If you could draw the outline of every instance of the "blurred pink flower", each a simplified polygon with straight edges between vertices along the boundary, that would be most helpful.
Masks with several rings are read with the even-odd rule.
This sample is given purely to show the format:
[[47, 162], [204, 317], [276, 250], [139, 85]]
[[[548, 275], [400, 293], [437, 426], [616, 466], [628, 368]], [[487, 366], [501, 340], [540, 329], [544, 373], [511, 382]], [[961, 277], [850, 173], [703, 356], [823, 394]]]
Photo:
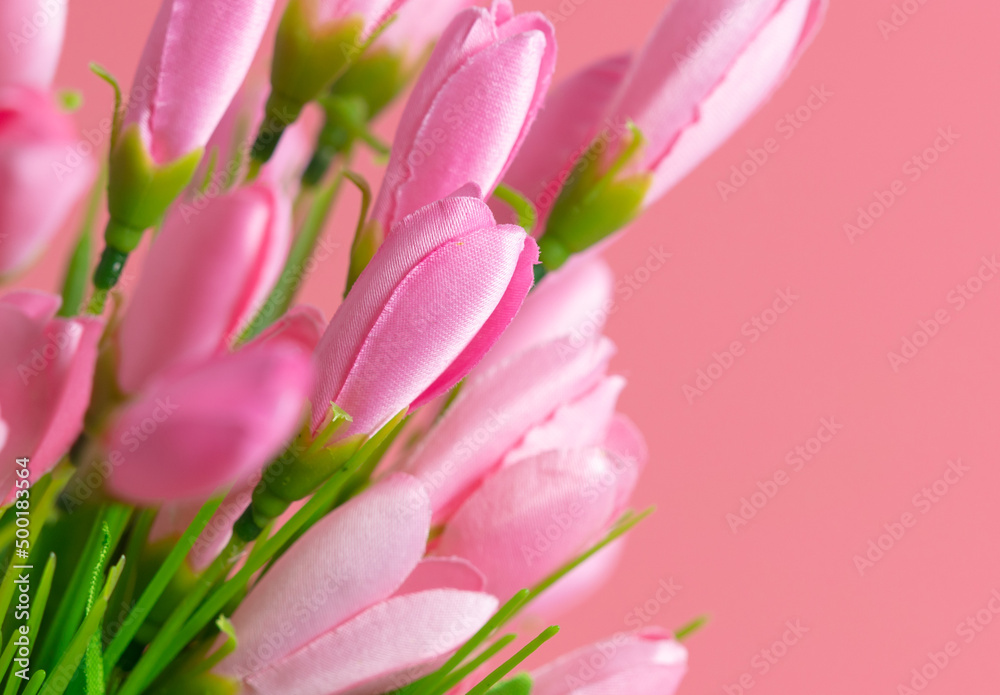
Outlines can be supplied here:
[[338, 309], [318, 347], [319, 383], [312, 397], [314, 429], [322, 423], [332, 402], [347, 412], [354, 420], [343, 434], [371, 433], [404, 408], [416, 407], [449, 389], [477, 363], [513, 318], [533, 282], [532, 268], [537, 258], [537, 246], [519, 226], [497, 225], [484, 201], [461, 192], [425, 207], [402, 220], [368, 265]]
[[296, 345], [280, 341], [246, 348], [237, 353], [218, 356], [193, 368], [173, 370], [155, 380], [118, 414], [104, 437], [111, 469], [108, 487], [117, 494], [138, 504], [205, 497], [225, 485], [242, 483], [271, 460], [299, 427], [311, 384], [310, 358]]
[[599, 538], [620, 513], [637, 480], [639, 469], [637, 463], [598, 448], [551, 450], [517, 461], [493, 474], [467, 498], [446, 524], [435, 552], [442, 555], [463, 557], [480, 569], [486, 577], [486, 589], [504, 602], [520, 589], [532, 586], [578, 555]]
[[184, 156], [206, 144], [246, 76], [265, 32], [274, 6], [273, 0], [163, 0], [138, 66], [123, 126], [138, 124], [142, 141], [156, 163], [163, 164]]
[[45, 250], [92, 182], [96, 168], [92, 159], [75, 154], [70, 158], [66, 152], [78, 146], [78, 137], [71, 118], [60, 110], [47, 92], [25, 87], [0, 86], [0, 279], [25, 268]]
[[469, 638], [489, 619], [499, 605], [495, 597], [482, 592], [482, 576], [466, 562], [448, 557], [421, 561], [429, 531], [430, 511], [416, 479], [395, 474], [326, 516], [297, 541], [256, 585], [231, 618], [239, 638], [237, 649], [216, 669], [223, 675], [238, 678], [249, 693], [299, 695], [375, 694], [393, 690], [427, 673]]
[[119, 331], [120, 360], [119, 381], [125, 392], [136, 392], [158, 373], [171, 366], [197, 363], [226, 348], [260, 307], [281, 272], [290, 242], [290, 201], [273, 186], [259, 181], [206, 201], [202, 210], [186, 205], [173, 208], [151, 248], [149, 257]]
[[99, 340], [103, 329], [102, 321], [94, 318], [54, 319], [60, 304], [59, 296], [35, 291], [16, 291], [0, 297], [0, 365], [0, 395], [7, 440], [0, 447], [0, 501], [10, 501], [17, 458], [29, 457], [30, 482], [34, 482], [56, 465], [82, 430], [84, 414], [89, 402]]
[[674, 695], [687, 669], [687, 650], [667, 631], [661, 628], [648, 628], [632, 634], [618, 633], [612, 637], [569, 653], [531, 673], [533, 681], [532, 695], [596, 695], [600, 693], [630, 693], [634, 695]]
[[383, 48], [398, 53], [404, 53], [411, 63], [417, 60], [422, 52], [428, 49], [439, 37], [443, 30], [461, 10], [475, 4], [477, 0], [408, 0], [400, 8], [395, 18], [376, 40], [374, 48]]
[[66, 23], [68, 0], [4, 0], [0, 5], [0, 34], [7, 45], [0, 59], [0, 86], [21, 85], [48, 88], [52, 83], [61, 53]]
[[417, 209], [472, 181], [488, 196], [501, 179], [527, 133], [547, 89], [554, 68], [556, 48], [552, 25], [539, 13], [514, 14], [508, 0], [498, 0], [491, 11], [473, 7], [459, 13], [441, 36], [405, 107], [395, 138], [383, 185], [373, 209], [373, 218], [391, 235], [394, 224]]

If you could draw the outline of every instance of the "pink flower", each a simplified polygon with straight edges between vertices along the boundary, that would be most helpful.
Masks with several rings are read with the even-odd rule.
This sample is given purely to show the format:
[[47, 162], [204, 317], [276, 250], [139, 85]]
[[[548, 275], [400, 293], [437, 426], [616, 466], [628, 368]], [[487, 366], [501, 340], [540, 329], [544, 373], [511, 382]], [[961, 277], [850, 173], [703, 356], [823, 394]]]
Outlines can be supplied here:
[[30, 482], [34, 482], [55, 466], [82, 430], [84, 414], [89, 403], [98, 343], [103, 327], [99, 320], [90, 318], [53, 319], [60, 303], [58, 296], [32, 291], [17, 291], [0, 297], [0, 390], [7, 436], [0, 448], [0, 500], [9, 501], [15, 476], [15, 459], [29, 457]]
[[474, 366], [511, 321], [532, 284], [532, 267], [537, 258], [537, 247], [519, 226], [499, 225], [480, 198], [457, 194], [427, 206], [402, 220], [373, 258], [335, 314], [318, 348], [319, 382], [313, 397], [313, 426], [318, 429], [333, 402], [354, 418], [345, 434], [371, 433], [404, 408], [416, 407], [449, 389]]
[[577, 448], [550, 451], [516, 461], [487, 478], [464, 502], [447, 523], [435, 552], [445, 556], [458, 556], [471, 562], [487, 576], [486, 590], [505, 600], [521, 589], [534, 585], [595, 543], [622, 511], [640, 473], [637, 462], [597, 448]]
[[604, 260], [591, 254], [584, 254], [574, 257], [563, 267], [546, 275], [525, 301], [516, 318], [476, 368], [476, 373], [482, 373], [515, 354], [558, 338], [567, 338], [578, 346], [599, 335], [613, 307], [614, 281], [612, 271]]
[[398, 127], [383, 184], [372, 215], [390, 233], [395, 222], [419, 208], [472, 181], [488, 196], [499, 182], [523, 140], [542, 101], [554, 67], [556, 46], [552, 27], [539, 12], [514, 16], [509, 1], [499, 0], [491, 12], [473, 7], [458, 14], [442, 35], [407, 104]]
[[613, 121], [633, 120], [648, 142], [629, 171], [652, 171], [654, 178], [645, 200], [647, 205], [671, 188], [719, 146], [763, 103], [783, 80], [814, 34], [824, 10], [825, 0], [729, 0], [710, 4], [699, 0], [679, 0], [670, 4], [636, 58], [608, 112]]
[[543, 221], [573, 169], [574, 165], [598, 137], [606, 141], [620, 135], [621, 127], [606, 117], [608, 106], [622, 82], [630, 63], [629, 55], [621, 55], [599, 61], [575, 73], [554, 87], [546, 96], [544, 105], [505, 177], [504, 183], [522, 194], [533, 203]]
[[201, 211], [187, 204], [174, 208], [151, 248], [149, 258], [121, 326], [119, 338], [121, 357], [119, 376], [121, 386], [130, 393], [138, 390], [153, 376], [171, 366], [200, 362], [226, 348], [256, 312], [279, 276], [288, 251], [290, 230], [290, 202], [272, 186], [260, 181], [209, 200]]
[[[446, 518], [463, 499], [487, 475], [498, 468], [504, 459], [525, 437], [529, 430], [545, 422], [564, 404], [570, 403], [592, 390], [603, 379], [614, 347], [606, 338], [574, 346], [567, 340], [555, 340], [525, 351], [466, 382], [455, 400], [405, 464], [404, 469], [424, 482], [436, 520]], [[602, 425], [596, 416], [584, 433], [601, 433]]]
[[140, 61], [123, 126], [138, 125], [142, 141], [156, 163], [163, 164], [180, 158], [205, 145], [242, 83], [262, 39], [274, 6], [274, 0], [163, 0]]
[[602, 693], [630, 693], [634, 695], [674, 695], [687, 669], [687, 650], [663, 628], [648, 628], [629, 635], [619, 633], [608, 639], [576, 650], [532, 672], [532, 695], [578, 695]]
[[0, 34], [6, 44], [0, 64], [0, 85], [22, 85], [46, 88], [51, 85], [60, 57], [65, 30], [68, 0], [5, 0], [0, 5]]
[[44, 251], [92, 182], [95, 168], [92, 158], [75, 155], [71, 162], [66, 151], [76, 147], [78, 138], [72, 120], [59, 110], [48, 93], [25, 87], [0, 86], [0, 231], [0, 278], [23, 269]]
[[260, 470], [293, 434], [301, 421], [305, 399], [311, 386], [310, 358], [298, 346], [279, 340], [274, 345], [266, 343], [215, 358], [194, 368], [178, 369], [154, 381], [117, 415], [104, 439], [111, 471], [108, 483], [113, 492], [134, 502], [148, 503], [204, 497], [229, 484], [244, 482], [250, 475]]
[[482, 626], [499, 606], [495, 597], [482, 592], [482, 576], [461, 559], [441, 558], [421, 562], [430, 526], [430, 510], [416, 480], [406, 475], [392, 476], [334, 511], [311, 528], [261, 579], [233, 615], [232, 621], [239, 638], [237, 649], [216, 669], [223, 675], [240, 679], [248, 693], [299, 695], [375, 694], [393, 690], [429, 672]]

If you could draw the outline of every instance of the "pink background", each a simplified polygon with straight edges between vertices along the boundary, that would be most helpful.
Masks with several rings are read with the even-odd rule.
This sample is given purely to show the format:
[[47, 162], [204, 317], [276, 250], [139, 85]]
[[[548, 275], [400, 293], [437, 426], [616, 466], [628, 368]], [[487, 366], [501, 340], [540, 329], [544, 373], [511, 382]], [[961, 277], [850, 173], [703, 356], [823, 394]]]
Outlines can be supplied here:
[[[653, 457], [635, 505], [658, 504], [658, 513], [634, 533], [620, 569], [601, 597], [568, 618], [551, 651], [565, 650], [644, 621], [675, 627], [708, 612], [712, 623], [689, 641], [692, 668], [681, 693], [895, 692], [951, 641], [953, 656], [926, 686], [926, 693], [994, 693], [1000, 676], [1000, 618], [988, 610], [992, 592], [1000, 588], [998, 431], [1000, 369], [1000, 276], [978, 284], [981, 257], [1000, 253], [996, 163], [1000, 154], [997, 5], [983, 0], [906, 0], [915, 15], [886, 37], [879, 28], [894, 13], [891, 0], [836, 0], [821, 34], [785, 86], [732, 140], [639, 221], [607, 254], [625, 288], [630, 275], [639, 288], [622, 294], [608, 330], [621, 349], [614, 366], [632, 379], [622, 405], [647, 434]], [[100, 61], [127, 84], [156, 10], [153, 0], [74, 0], [59, 85], [86, 91], [80, 126], [93, 127], [110, 112], [110, 92], [85, 70], [87, 60]], [[637, 45], [653, 22], [664, 0], [541, 0], [517, 5], [549, 11], [561, 40], [560, 75], [593, 58]], [[311, 277], [306, 298], [331, 311], [341, 288], [344, 258], [336, 254]], [[866, 233], [851, 242], [843, 227], [898, 178], [907, 189]], [[725, 202], [716, 187], [771, 137], [779, 149]], [[886, 357], [937, 313], [948, 320], [908, 363], [894, 370]], [[736, 340], [745, 349], [702, 396], [689, 403], [683, 391]], [[733, 531], [727, 518], [780, 470], [785, 483], [748, 522]], [[912, 525], [862, 575], [854, 559], [907, 512]], [[785, 460], [796, 446], [807, 446], [825, 417], [842, 426], [799, 471]], [[941, 127], [960, 137], [913, 181], [905, 163], [933, 145]], [[54, 288], [67, 248], [65, 236], [24, 282]], [[771, 306], [779, 290], [798, 297], [755, 342], [745, 325]], [[358, 202], [347, 195], [328, 238], [344, 247]], [[769, 664], [764, 653], [785, 633], [788, 620], [808, 630]], [[931, 486], [944, 477], [950, 459], [969, 468], [939, 499]], [[956, 286], [970, 282], [979, 292], [962, 307], [948, 301]], [[655, 273], [640, 269], [660, 246], [672, 257]], [[978, 611], [993, 623], [969, 633], [959, 625]], [[668, 602], [656, 601], [661, 579], [682, 587]], [[833, 93], [818, 110], [809, 108], [811, 89]], [[790, 131], [786, 113], [810, 118]]]

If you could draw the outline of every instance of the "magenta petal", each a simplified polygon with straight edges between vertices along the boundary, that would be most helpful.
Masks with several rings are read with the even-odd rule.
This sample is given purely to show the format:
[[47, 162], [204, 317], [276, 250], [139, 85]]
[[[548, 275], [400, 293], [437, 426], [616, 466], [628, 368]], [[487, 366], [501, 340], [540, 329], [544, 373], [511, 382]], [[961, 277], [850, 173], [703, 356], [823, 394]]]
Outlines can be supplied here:
[[496, 598], [485, 593], [440, 589], [397, 596], [375, 605], [351, 620], [320, 636], [283, 660], [271, 663], [245, 679], [251, 693], [262, 695], [337, 695], [346, 694], [357, 695], [390, 692], [429, 672], [470, 637], [491, 617], [498, 607]]
[[419, 483], [408, 475], [395, 475], [368, 490], [328, 515], [309, 530], [274, 566], [253, 589], [231, 618], [240, 638], [238, 648], [222, 665], [226, 673], [243, 677], [261, 670], [262, 662], [273, 663], [306, 645], [368, 607], [391, 596], [417, 565], [424, 550], [429, 529], [430, 513]]
[[530, 587], [587, 547], [613, 519], [618, 480], [613, 464], [600, 449], [549, 452], [518, 462], [495, 473], [465, 501], [447, 524], [435, 552], [440, 555], [456, 555], [468, 559], [487, 576], [487, 591], [505, 600], [522, 588]]

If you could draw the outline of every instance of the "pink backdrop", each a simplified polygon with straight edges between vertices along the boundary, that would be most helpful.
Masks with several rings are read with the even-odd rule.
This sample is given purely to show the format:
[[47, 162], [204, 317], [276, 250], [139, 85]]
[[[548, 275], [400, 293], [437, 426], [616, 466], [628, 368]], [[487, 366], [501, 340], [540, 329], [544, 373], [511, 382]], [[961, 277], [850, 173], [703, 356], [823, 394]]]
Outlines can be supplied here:
[[[622, 404], [648, 436], [653, 459], [637, 495], [637, 506], [658, 505], [659, 512], [634, 533], [619, 571], [601, 597], [566, 619], [554, 652], [647, 622], [676, 627], [703, 612], [711, 613], [711, 624], [690, 640], [692, 669], [681, 693], [897, 692], [900, 684], [933, 693], [994, 693], [1000, 674], [1000, 554], [997, 550], [1000, 430], [1000, 282], [996, 161], [1000, 158], [997, 4], [982, 0], [836, 0], [819, 38], [777, 96], [722, 149], [646, 215], [608, 254], [622, 284], [609, 332], [621, 348], [614, 365], [632, 379]], [[92, 128], [110, 111], [110, 93], [85, 68], [94, 59], [128, 82], [157, 6], [152, 0], [74, 0], [59, 85], [86, 90], [79, 125]], [[558, 26], [561, 75], [596, 56], [634, 47], [652, 24], [664, 0], [535, 0], [518, 6], [546, 10]], [[342, 286], [343, 250], [358, 202], [346, 195], [328, 242], [340, 246], [310, 279], [306, 297], [330, 312]], [[54, 288], [68, 246], [65, 236], [24, 282]], [[770, 137], [778, 147], [763, 163], [752, 163]], [[662, 250], [670, 260], [650, 262]]]

